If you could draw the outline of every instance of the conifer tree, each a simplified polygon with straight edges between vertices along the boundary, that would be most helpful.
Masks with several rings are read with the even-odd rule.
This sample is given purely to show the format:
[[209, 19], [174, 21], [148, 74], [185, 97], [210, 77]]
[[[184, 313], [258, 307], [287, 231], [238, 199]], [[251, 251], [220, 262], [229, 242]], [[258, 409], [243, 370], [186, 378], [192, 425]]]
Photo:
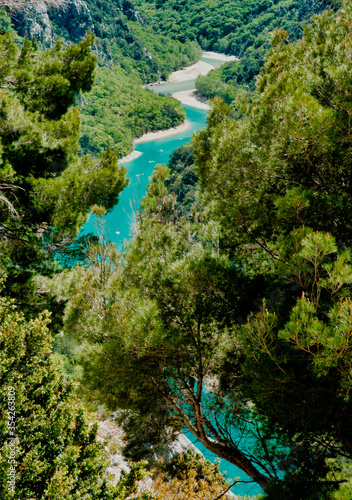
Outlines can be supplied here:
[[1, 401], [0, 406], [0, 497], [5, 500], [15, 498], [28, 499], [102, 499], [107, 500], [111, 498], [107, 481], [103, 473], [106, 462], [101, 446], [96, 440], [97, 427], [89, 428], [84, 412], [74, 394], [74, 386], [70, 383], [66, 383], [58, 371], [51, 357], [52, 338], [48, 329], [49, 314], [44, 314], [28, 322], [8, 298], [0, 297], [0, 345], [1, 349], [0, 372]]
[[88, 34], [80, 44], [63, 47], [61, 42], [57, 42], [53, 48], [44, 52], [39, 51], [35, 41], [26, 39], [19, 51], [11, 32], [0, 34], [0, 55], [2, 62], [0, 73], [0, 202], [0, 272], [8, 275], [7, 292], [17, 299], [28, 312], [36, 301], [30, 279], [39, 268], [50, 273], [53, 252], [65, 252], [87, 217], [89, 207], [95, 203], [103, 203], [108, 210], [117, 202], [119, 193], [126, 184], [125, 169], [117, 165], [117, 153], [108, 150], [98, 159], [78, 155], [78, 143], [80, 127], [79, 111], [73, 106], [77, 92], [90, 90], [94, 80], [96, 57], [91, 54], [93, 36]]

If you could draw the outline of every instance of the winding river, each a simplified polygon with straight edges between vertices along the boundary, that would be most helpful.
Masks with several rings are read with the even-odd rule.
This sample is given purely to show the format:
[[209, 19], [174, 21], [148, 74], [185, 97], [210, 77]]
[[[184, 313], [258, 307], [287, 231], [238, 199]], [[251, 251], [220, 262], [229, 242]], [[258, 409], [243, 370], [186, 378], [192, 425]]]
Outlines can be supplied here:
[[[141, 155], [129, 161], [120, 161], [120, 164], [124, 165], [127, 170], [127, 176], [130, 180], [129, 184], [120, 195], [118, 204], [105, 216], [106, 226], [108, 230], [108, 238], [118, 246], [124, 241], [129, 239], [132, 225], [135, 219], [135, 208], [146, 192], [148, 181], [156, 165], [167, 163], [171, 153], [182, 144], [189, 142], [193, 133], [205, 127], [207, 110], [183, 104], [189, 124], [187, 129], [162, 138], [151, 138], [136, 144], [134, 156]], [[153, 86], [153, 90], [159, 93], [170, 94], [186, 91], [194, 88], [194, 77], [186, 81], [177, 81]], [[235, 466], [222, 459], [220, 463], [220, 470], [227, 473], [227, 478], [233, 482], [237, 478], [243, 481], [250, 481], [249, 477]], [[261, 492], [261, 488], [255, 483], [248, 484], [241, 483], [232, 488], [234, 495], [256, 495]], [[192, 441], [208, 460], [212, 462], [219, 461], [218, 457], [210, 452], [189, 433], [185, 434]], [[210, 58], [206, 53], [201, 60], [217, 68], [225, 61]], [[95, 232], [93, 220], [87, 222], [83, 228], [82, 234]]]
[[[196, 131], [203, 128], [206, 122], [206, 111], [187, 106], [184, 106], [190, 126], [186, 131], [177, 133], [171, 136], [137, 144], [135, 150], [143, 153], [139, 157], [126, 163], [121, 162], [127, 170], [127, 176], [130, 180], [129, 184], [120, 195], [118, 204], [105, 216], [106, 225], [109, 229], [108, 238], [117, 245], [129, 239], [131, 225], [134, 220], [134, 212], [133, 208], [136, 201], [144, 196], [149, 179], [156, 165], [167, 163], [171, 153], [182, 144], [190, 141], [192, 134]], [[88, 221], [84, 227], [84, 233], [95, 232], [94, 228], [93, 221]]]
[[[156, 165], [167, 163], [171, 153], [182, 144], [189, 142], [193, 133], [205, 127], [207, 109], [200, 109], [186, 104], [182, 104], [185, 110], [189, 127], [185, 130], [173, 133], [165, 137], [155, 138], [152, 133], [142, 137], [141, 142], [136, 141], [134, 153], [125, 159], [120, 160], [119, 164], [125, 166], [130, 182], [120, 195], [118, 204], [105, 216], [106, 225], [109, 239], [117, 245], [129, 239], [132, 226], [135, 219], [135, 207], [146, 192], [148, 181]], [[190, 90], [195, 88], [195, 70], [189, 72], [191, 79], [180, 78], [180, 72], [176, 72], [171, 75], [169, 82], [150, 87], [156, 92], [162, 94], [173, 94]], [[219, 67], [225, 61], [211, 58], [211, 53], [203, 53], [202, 64], [209, 65], [208, 69], [203, 67], [198, 72], [204, 74], [211, 68]], [[83, 227], [81, 234], [94, 233], [94, 216]], [[138, 156], [129, 161], [129, 157]]]

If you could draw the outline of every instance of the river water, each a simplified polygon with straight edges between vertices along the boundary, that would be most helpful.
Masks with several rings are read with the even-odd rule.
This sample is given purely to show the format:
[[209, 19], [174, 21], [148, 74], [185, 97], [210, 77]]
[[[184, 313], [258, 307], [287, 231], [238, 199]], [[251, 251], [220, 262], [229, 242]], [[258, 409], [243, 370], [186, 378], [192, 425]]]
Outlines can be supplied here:
[[[135, 150], [143, 153], [137, 158], [123, 164], [127, 170], [127, 176], [130, 180], [129, 184], [120, 195], [118, 203], [105, 217], [108, 239], [119, 246], [125, 241], [130, 239], [132, 227], [135, 220], [135, 210], [139, 204], [139, 200], [145, 195], [148, 182], [156, 165], [167, 163], [171, 153], [182, 144], [189, 142], [193, 133], [204, 128], [206, 124], [206, 117], [207, 111], [189, 106], [183, 105], [190, 125], [188, 130], [160, 139], [154, 139], [136, 145]], [[232, 482], [237, 478], [243, 481], [250, 481], [249, 477], [238, 468], [208, 451], [200, 442], [195, 439], [191, 433], [187, 432], [187, 436], [203, 454], [205, 458], [214, 463], [216, 461], [220, 462], [220, 470], [227, 473], [227, 478]], [[189, 80], [185, 82], [172, 82], [154, 86], [152, 90], [164, 94], [173, 93], [194, 88], [194, 80]], [[232, 488], [234, 495], [256, 495], [263, 490], [255, 483], [249, 484], [241, 483]], [[81, 234], [95, 233], [94, 217], [84, 225]], [[203, 60], [218, 68], [221, 62], [204, 57]]]
[[[160, 139], [155, 139], [148, 142], [137, 144], [135, 150], [143, 153], [138, 158], [123, 164], [127, 170], [127, 176], [130, 180], [129, 184], [120, 195], [118, 204], [105, 216], [106, 226], [109, 230], [108, 236], [111, 241], [118, 245], [124, 241], [129, 239], [131, 226], [134, 220], [134, 207], [140, 198], [144, 196], [149, 179], [156, 165], [167, 163], [171, 153], [182, 144], [190, 141], [193, 133], [198, 130], [204, 128], [206, 121], [206, 111], [187, 106], [184, 106], [188, 119], [191, 124], [190, 128], [186, 131], [178, 133], [174, 135]], [[94, 227], [93, 220], [87, 222], [84, 226], [82, 234], [90, 232], [95, 232]]]

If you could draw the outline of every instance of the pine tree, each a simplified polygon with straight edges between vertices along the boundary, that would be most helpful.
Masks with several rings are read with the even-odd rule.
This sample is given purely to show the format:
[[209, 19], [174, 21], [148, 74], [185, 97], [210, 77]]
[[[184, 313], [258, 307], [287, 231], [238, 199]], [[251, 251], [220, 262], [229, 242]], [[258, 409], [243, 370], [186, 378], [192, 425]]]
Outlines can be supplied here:
[[0, 406], [0, 497], [5, 500], [13, 498], [30, 499], [109, 499], [109, 488], [103, 473], [106, 462], [102, 447], [96, 440], [97, 427], [89, 427], [83, 410], [74, 394], [74, 385], [66, 382], [59, 374], [51, 356], [52, 338], [48, 329], [49, 315], [44, 314], [28, 322], [8, 298], [0, 297], [0, 345], [1, 349], [0, 372], [1, 401]]

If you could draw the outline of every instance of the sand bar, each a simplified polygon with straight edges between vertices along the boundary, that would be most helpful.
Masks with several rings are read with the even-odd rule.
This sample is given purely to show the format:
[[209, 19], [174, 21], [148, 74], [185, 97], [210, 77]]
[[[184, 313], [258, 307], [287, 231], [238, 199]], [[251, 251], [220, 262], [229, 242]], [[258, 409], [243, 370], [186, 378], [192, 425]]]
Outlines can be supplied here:
[[212, 59], [220, 61], [228, 62], [229, 61], [238, 60], [240, 59], [236, 56], [230, 56], [220, 53], [212, 52], [208, 51], [206, 52], [202, 52], [202, 57], [210, 59]]
[[[200, 75], [205, 75], [215, 68], [207, 62], [201, 60], [196, 63], [184, 69], [173, 72], [168, 78], [168, 82], [181, 82], [194, 79]], [[212, 52], [202, 52], [202, 57], [215, 60], [226, 62], [235, 60], [239, 59], [235, 56], [226, 56], [228, 55]]]
[[146, 142], [174, 135], [175, 134], [186, 131], [190, 128], [190, 123], [187, 119], [186, 121], [179, 125], [179, 126], [166, 129], [155, 132], [150, 132], [143, 135], [135, 140], [134, 143], [135, 144]]
[[119, 159], [118, 161], [120, 165], [121, 164], [126, 163], [135, 159], [142, 155], [143, 153], [139, 151], [133, 150], [131, 153], [124, 157]]
[[205, 75], [215, 68], [210, 64], [201, 60], [196, 63], [182, 70], [176, 71], [171, 74], [168, 79], [168, 82], [182, 82], [195, 79], [198, 75]]
[[[187, 131], [190, 127], [190, 123], [187, 119], [186, 121], [176, 127], [169, 128], [167, 129], [154, 132], [151, 132], [144, 134], [133, 142], [134, 146], [139, 143], [147, 142], [158, 139], [164, 138], [179, 133]], [[120, 165], [121, 165], [140, 157], [143, 153], [139, 151], [135, 150], [128, 155], [118, 160]]]
[[[207, 74], [215, 68], [210, 64], [201, 60], [196, 63], [182, 70], [172, 72], [167, 82], [181, 82], [194, 79], [198, 76]], [[134, 145], [139, 143], [148, 142], [157, 139], [168, 137], [178, 133], [186, 131], [190, 128], [190, 124], [187, 120], [179, 126], [160, 131], [147, 133], [138, 138], [134, 141]], [[172, 96], [184, 104], [200, 109], [209, 110], [210, 108], [208, 104], [199, 100], [195, 94], [196, 90], [192, 89], [190, 90], [182, 91], [173, 93]], [[230, 56], [213, 52], [203, 52], [202, 56], [206, 58], [227, 62], [233, 60], [238, 60], [237, 56]], [[135, 150], [125, 157], [119, 160], [120, 164], [126, 163], [139, 157], [142, 153]]]
[[172, 96], [183, 104], [200, 109], [209, 110], [210, 106], [205, 102], [199, 100], [196, 94], [196, 89], [190, 89], [192, 90], [187, 90], [174, 93]]

